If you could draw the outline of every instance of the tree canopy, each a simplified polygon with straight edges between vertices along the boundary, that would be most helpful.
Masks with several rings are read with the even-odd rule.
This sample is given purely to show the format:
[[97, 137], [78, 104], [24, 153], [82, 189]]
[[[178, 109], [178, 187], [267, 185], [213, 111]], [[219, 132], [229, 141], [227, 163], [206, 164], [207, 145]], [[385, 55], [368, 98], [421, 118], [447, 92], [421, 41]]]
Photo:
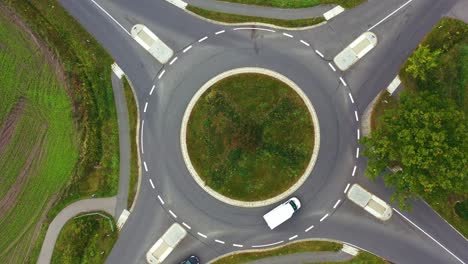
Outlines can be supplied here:
[[395, 188], [393, 199], [398, 201], [404, 207], [408, 198], [419, 196], [425, 197], [445, 195], [449, 193], [464, 193], [468, 188], [468, 128], [464, 113], [456, 108], [452, 100], [426, 92], [409, 94], [403, 91], [398, 108], [388, 110], [380, 117], [378, 128], [370, 133], [369, 137], [363, 138], [362, 142], [365, 146], [364, 153], [369, 159], [366, 175], [375, 180], [387, 167], [398, 165], [403, 169], [395, 173], [384, 174], [384, 180], [387, 185]]

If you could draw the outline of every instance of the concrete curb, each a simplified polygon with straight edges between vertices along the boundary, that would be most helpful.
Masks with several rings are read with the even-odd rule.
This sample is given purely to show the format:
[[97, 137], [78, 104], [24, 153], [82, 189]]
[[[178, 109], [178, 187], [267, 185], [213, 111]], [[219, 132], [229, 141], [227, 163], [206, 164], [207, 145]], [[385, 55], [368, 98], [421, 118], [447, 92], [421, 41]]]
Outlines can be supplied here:
[[372, 101], [366, 108], [362, 116], [361, 126], [362, 136], [367, 136], [370, 134], [371, 130], [371, 119], [373, 110], [378, 100], [382, 94], [382, 93], [386, 92], [385, 88], [384, 90], [380, 91], [377, 95]]
[[284, 27], [266, 23], [256, 22], [234, 23], [221, 22], [216, 20], [214, 20], [201, 16], [190, 11], [186, 9], [181, 9], [188, 13], [202, 20], [215, 24], [226, 26], [256, 26], [267, 27], [277, 29], [292, 31], [296, 31], [312, 29], [323, 25], [327, 23], [327, 21], [324, 21], [320, 23], [314, 25], [303, 27]]
[[[320, 146], [320, 131], [319, 122], [315, 110], [310, 101], [303, 91], [292, 81], [283, 75], [268, 69], [255, 67], [246, 67], [230, 70], [222, 73], [214, 77], [204, 84], [195, 94], [191, 100], [184, 114], [181, 129], [181, 133], [180, 138], [181, 148], [185, 164], [198, 185], [216, 199], [228, 204], [240, 207], [257, 207], [270, 205], [285, 199], [297, 190], [306, 180], [310, 174], [315, 164], [318, 154]], [[309, 163], [305, 171], [298, 181], [286, 191], [272, 198], [260, 201], [248, 202], [232, 199], [223, 195], [208, 187], [198, 174], [191, 163], [186, 144], [186, 133], [188, 121], [193, 108], [198, 100], [207, 89], [220, 80], [233, 75], [242, 73], [256, 73], [268, 75], [285, 83], [298, 93], [307, 107], [311, 115], [314, 127], [314, 149]]]

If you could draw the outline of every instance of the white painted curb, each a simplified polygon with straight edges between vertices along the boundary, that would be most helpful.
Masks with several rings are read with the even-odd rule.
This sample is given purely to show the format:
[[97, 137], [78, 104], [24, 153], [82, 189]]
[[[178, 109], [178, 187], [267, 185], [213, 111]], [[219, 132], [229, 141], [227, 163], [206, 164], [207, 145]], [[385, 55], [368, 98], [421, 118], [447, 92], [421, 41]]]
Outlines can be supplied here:
[[[303, 91], [299, 87], [299, 86], [285, 76], [268, 69], [256, 67], [245, 67], [230, 70], [222, 73], [214, 77], [204, 84], [195, 94], [191, 100], [184, 114], [181, 127], [180, 141], [183, 157], [186, 165], [192, 176], [199, 186], [215, 198], [223, 202], [234, 206], [243, 207], [257, 207], [270, 205], [285, 199], [297, 190], [306, 180], [310, 174], [315, 164], [320, 146], [320, 131], [319, 122], [315, 110], [310, 101]], [[272, 198], [260, 201], [250, 202], [237, 200], [224, 196], [207, 186], [198, 174], [192, 164], [188, 153], [186, 141], [186, 134], [188, 121], [193, 108], [198, 100], [206, 90], [207, 90], [214, 84], [224, 78], [241, 73], [257, 73], [267, 75], [282, 81], [296, 91], [307, 107], [312, 118], [314, 129], [314, 149], [309, 163], [305, 171], [298, 181], [286, 191]]]
[[111, 66], [112, 70], [116, 75], [120, 80], [124, 74], [123, 70], [117, 65], [118, 64], [114, 62]]
[[339, 5], [335, 7], [323, 14], [324, 17], [327, 21], [336, 16], [345, 11], [345, 9]]
[[165, 0], [168, 2], [179, 8], [184, 9], [185, 9], [188, 4], [185, 2], [181, 0]]

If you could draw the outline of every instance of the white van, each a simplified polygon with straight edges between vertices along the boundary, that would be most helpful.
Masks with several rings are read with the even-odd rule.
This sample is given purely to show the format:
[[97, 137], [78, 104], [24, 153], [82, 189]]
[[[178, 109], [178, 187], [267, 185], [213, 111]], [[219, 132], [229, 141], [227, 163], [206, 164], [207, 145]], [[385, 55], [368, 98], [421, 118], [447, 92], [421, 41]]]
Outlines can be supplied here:
[[377, 45], [377, 37], [374, 33], [370, 32], [365, 32], [350, 44], [342, 51], [338, 54], [337, 54], [333, 60], [334, 62], [340, 70], [345, 71], [351, 67], [355, 63], [365, 55]]
[[150, 30], [145, 26], [141, 24], [137, 24], [132, 27], [131, 32], [131, 36], [146, 50], [162, 64], [165, 64], [174, 54], [173, 50], [169, 47], [163, 42]]
[[389, 219], [392, 215], [392, 209], [387, 203], [376, 196], [372, 194], [359, 185], [358, 184], [354, 184], [347, 193], [347, 197], [353, 202], [365, 210], [381, 220], [385, 221]]
[[268, 225], [272, 230], [287, 220], [292, 217], [292, 216], [301, 206], [299, 199], [295, 197], [292, 197], [287, 201], [281, 204], [263, 216], [264, 219]]
[[158, 264], [163, 262], [172, 251], [180, 242], [187, 234], [186, 230], [178, 223], [174, 223], [163, 235], [151, 248], [146, 255], [147, 262], [153, 264]]

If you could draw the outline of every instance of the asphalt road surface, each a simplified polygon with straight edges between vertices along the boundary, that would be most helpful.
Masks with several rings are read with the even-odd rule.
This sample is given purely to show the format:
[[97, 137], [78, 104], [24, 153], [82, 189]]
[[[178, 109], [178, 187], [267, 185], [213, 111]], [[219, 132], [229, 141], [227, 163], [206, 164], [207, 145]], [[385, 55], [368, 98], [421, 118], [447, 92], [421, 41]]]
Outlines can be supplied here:
[[[371, 0], [356, 8], [347, 11], [320, 27], [303, 31], [287, 31], [267, 28], [229, 27], [205, 22], [162, 0], [81, 0], [59, 0], [64, 7], [109, 51], [134, 84], [141, 109], [141, 155], [143, 167], [142, 184], [136, 206], [106, 263], [145, 263], [145, 253], [174, 221], [183, 224], [190, 234], [167, 259], [166, 263], [176, 263], [192, 253], [198, 255], [204, 263], [220, 255], [243, 249], [266, 248], [299, 239], [316, 238], [339, 240], [367, 250], [395, 263], [468, 263], [468, 242], [420, 200], [414, 203], [412, 212], [395, 211], [391, 219], [384, 223], [366, 213], [344, 197], [348, 184], [358, 182], [388, 202], [391, 193], [381, 182], [371, 183], [363, 175], [366, 162], [360, 155], [358, 140], [361, 114], [379, 91], [386, 87], [395, 76], [401, 64], [433, 25], [459, 1], [453, 0], [385, 0]], [[310, 177], [294, 195], [301, 199], [303, 207], [291, 220], [271, 232], [261, 217], [273, 207], [243, 208], [227, 205], [206, 194], [193, 180], [183, 161], [180, 145], [180, 131], [182, 116], [191, 98], [204, 83], [216, 75], [230, 69], [247, 66], [262, 67], [281, 73], [299, 85], [312, 103], [319, 119], [321, 138], [318, 158]], [[334, 56], [359, 35], [370, 28], [378, 35], [379, 45], [361, 61], [345, 73], [337, 71], [329, 64]], [[137, 23], [143, 23], [175, 51], [174, 59], [162, 66], [136, 43], [129, 35], [130, 28]], [[383, 21], [385, 16], [395, 13]]]

